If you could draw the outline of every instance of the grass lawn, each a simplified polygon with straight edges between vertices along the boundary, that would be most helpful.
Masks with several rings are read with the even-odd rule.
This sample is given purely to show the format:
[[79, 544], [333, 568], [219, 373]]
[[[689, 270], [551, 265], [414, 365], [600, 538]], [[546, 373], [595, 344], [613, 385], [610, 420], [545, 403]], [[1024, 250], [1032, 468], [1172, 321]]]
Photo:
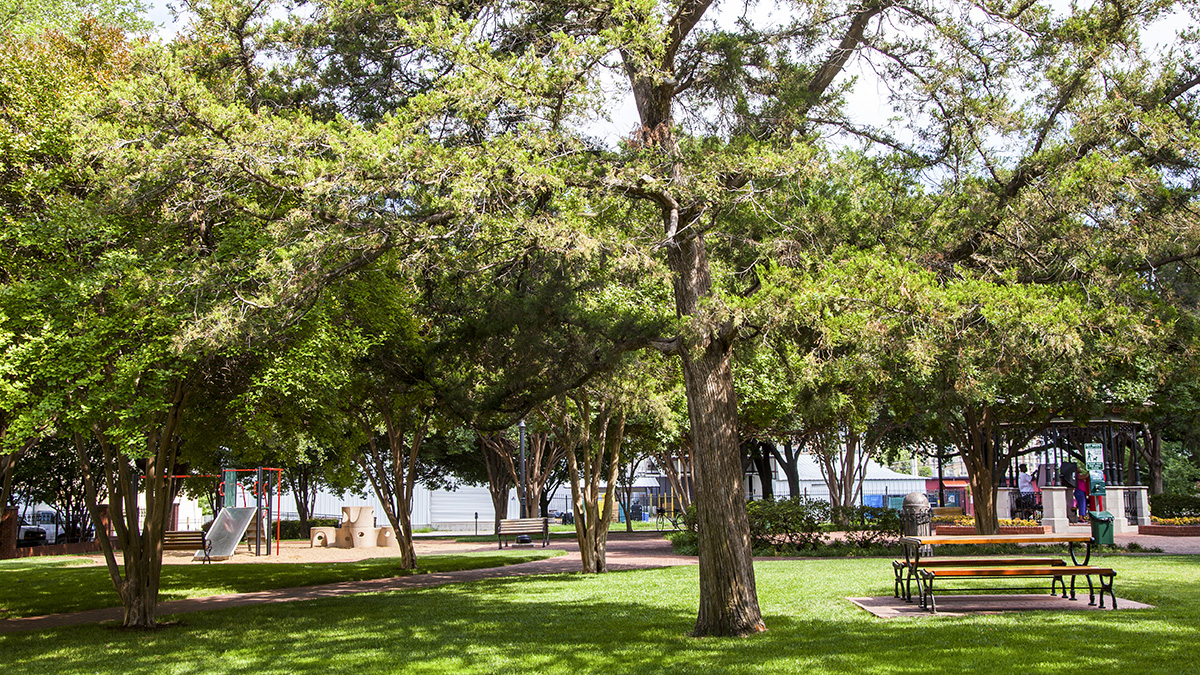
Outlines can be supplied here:
[[[160, 601], [233, 593], [392, 577], [415, 573], [399, 568], [399, 557], [370, 559], [357, 562], [297, 564], [293, 563], [219, 563], [208, 565], [164, 565], [161, 578]], [[29, 558], [0, 562], [0, 619], [86, 610], [120, 605], [105, 566], [77, 567], [88, 562], [81, 558], [54, 557], [45, 559]], [[560, 555], [561, 551], [534, 551], [516, 553], [507, 551], [419, 556], [417, 573], [424, 573], [503, 566]]]
[[892, 594], [891, 566], [882, 559], [839, 559], [761, 562], [756, 566], [759, 594], [769, 631], [747, 639], [693, 639], [686, 636], [697, 611], [695, 567], [616, 573], [595, 577], [577, 575], [493, 580], [433, 588], [181, 615], [181, 624], [148, 633], [128, 633], [96, 625], [46, 633], [0, 635], [0, 654], [20, 672], [53, 673], [471, 673], [913, 673], [1154, 673], [1191, 671], [1200, 660], [1200, 558], [1155, 556], [1118, 559], [1117, 596], [1157, 605], [1153, 610], [1011, 614], [961, 618], [925, 616], [911, 619], [880, 620], [850, 605], [845, 596]]

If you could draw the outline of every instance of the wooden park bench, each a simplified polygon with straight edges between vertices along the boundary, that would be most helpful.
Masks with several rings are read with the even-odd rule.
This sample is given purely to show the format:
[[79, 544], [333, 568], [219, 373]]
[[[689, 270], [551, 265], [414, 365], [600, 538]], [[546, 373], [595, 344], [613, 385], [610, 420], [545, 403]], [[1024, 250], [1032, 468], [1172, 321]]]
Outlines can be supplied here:
[[[934, 594], [934, 582], [939, 580], [978, 579], [1051, 578], [1050, 592], [1054, 596], [1056, 585], [1062, 585], [1063, 598], [1067, 597], [1065, 577], [1071, 577], [1070, 599], [1075, 600], [1076, 577], [1083, 576], [1087, 578], [1091, 605], [1095, 605], [1095, 591], [1091, 577], [1098, 577], [1100, 588], [1100, 608], [1104, 608], [1104, 593], [1108, 593], [1112, 601], [1112, 609], [1116, 609], [1116, 600], [1113, 587], [1116, 572], [1110, 568], [1082, 565], [1072, 566], [1063, 565], [1042, 567], [1028, 566], [1004, 567], [958, 567], [923, 569], [920, 572], [922, 584], [921, 589], [921, 607], [936, 613]], [[955, 588], [954, 591], [1035, 590], [1030, 588]]]
[[180, 550], [203, 551], [204, 563], [211, 563], [210, 557], [211, 543], [207, 542], [205, 531], [165, 531], [163, 539], [163, 550]]
[[931, 517], [960, 517], [965, 515], [964, 510], [960, 507], [931, 507]]
[[543, 547], [548, 546], [549, 535], [548, 537], [549, 518], [525, 518], [521, 519], [505, 519], [500, 521], [497, 532], [499, 548], [503, 548], [506, 544], [509, 536], [525, 534], [529, 535], [540, 534], [543, 542]]
[[1058, 558], [1048, 557], [933, 557], [931, 558], [921, 558], [916, 562], [899, 559], [892, 560], [895, 579], [894, 596], [911, 602], [911, 582], [916, 581], [920, 590], [921, 581], [918, 570], [929, 568], [962, 567], [1034, 567], [1065, 566], [1066, 562]]

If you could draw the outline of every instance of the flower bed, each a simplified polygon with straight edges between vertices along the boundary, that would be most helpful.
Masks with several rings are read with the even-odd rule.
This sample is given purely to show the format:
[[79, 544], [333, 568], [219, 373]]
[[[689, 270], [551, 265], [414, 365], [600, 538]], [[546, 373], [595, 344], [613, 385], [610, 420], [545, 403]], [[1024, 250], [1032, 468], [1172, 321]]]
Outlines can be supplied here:
[[[1051, 528], [1044, 526], [1010, 526], [1000, 525], [997, 534], [1043, 534], [1051, 531]], [[975, 526], [971, 525], [936, 525], [936, 535], [971, 535], [976, 534]]]

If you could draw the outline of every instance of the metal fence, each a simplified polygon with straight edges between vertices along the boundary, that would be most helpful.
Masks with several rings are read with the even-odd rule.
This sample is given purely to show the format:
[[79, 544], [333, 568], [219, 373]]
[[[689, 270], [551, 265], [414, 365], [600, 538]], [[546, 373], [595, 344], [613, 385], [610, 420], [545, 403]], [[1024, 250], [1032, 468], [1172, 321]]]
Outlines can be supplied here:
[[1132, 490], [1126, 490], [1124, 493], [1124, 515], [1127, 520], [1132, 523], [1139, 522], [1141, 515], [1139, 511], [1140, 507], [1140, 503], [1138, 491]]

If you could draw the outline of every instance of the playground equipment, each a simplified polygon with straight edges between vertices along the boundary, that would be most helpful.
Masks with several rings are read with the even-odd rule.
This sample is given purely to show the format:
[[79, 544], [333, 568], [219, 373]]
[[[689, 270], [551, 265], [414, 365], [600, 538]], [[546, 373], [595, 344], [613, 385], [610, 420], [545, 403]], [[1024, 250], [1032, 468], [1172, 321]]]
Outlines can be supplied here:
[[385, 547], [396, 542], [394, 528], [390, 526], [374, 527], [374, 506], [344, 506], [342, 510], [342, 520], [339, 527], [310, 527], [310, 547], [364, 548]]
[[[232, 556], [238, 543], [246, 536], [249, 529], [253, 528], [253, 541], [247, 541], [250, 551], [256, 555], [271, 555], [271, 539], [273, 534], [275, 545], [275, 555], [279, 555], [282, 469], [265, 467], [254, 469], [224, 469], [221, 474], [223, 479], [218, 491], [223, 498], [223, 507], [207, 534], [213, 544], [211, 558], [218, 560]], [[248, 487], [251, 494], [247, 494], [247, 488], [239, 483], [237, 473], [255, 473], [254, 482]], [[238, 508], [237, 501], [239, 491], [242, 497], [242, 506]], [[271, 522], [274, 513], [274, 533], [270, 526]], [[256, 522], [255, 513], [260, 514]], [[249, 505], [252, 496], [253, 506]]]

